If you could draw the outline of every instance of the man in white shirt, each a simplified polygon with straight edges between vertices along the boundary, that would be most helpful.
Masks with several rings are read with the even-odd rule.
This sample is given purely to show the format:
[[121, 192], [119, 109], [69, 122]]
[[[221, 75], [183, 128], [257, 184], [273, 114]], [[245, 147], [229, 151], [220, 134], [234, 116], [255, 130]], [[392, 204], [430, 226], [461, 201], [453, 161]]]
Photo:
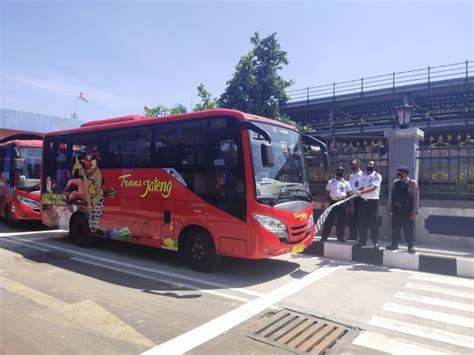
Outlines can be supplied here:
[[[357, 240], [358, 217], [362, 198], [361, 197], [357, 197], [352, 200], [352, 207], [349, 212], [349, 226], [350, 234], [348, 240]], [[350, 175], [349, 181], [351, 188], [354, 193], [359, 190], [361, 186], [363, 173], [360, 167], [360, 161], [357, 159], [353, 159], [351, 162], [351, 168], [353, 173]]]
[[360, 240], [358, 244], [360, 246], [366, 246], [367, 240], [368, 228], [371, 228], [371, 238], [373, 243], [374, 249], [379, 249], [378, 240], [379, 235], [378, 226], [378, 204], [382, 179], [381, 175], [375, 171], [375, 161], [369, 161], [366, 167], [366, 171], [362, 177], [362, 187], [355, 193], [362, 198], [359, 213], [359, 217], [358, 221], [359, 227], [359, 236]]
[[[325, 192], [323, 201], [329, 200], [330, 204], [331, 205], [352, 195], [352, 190], [348, 181], [343, 178], [344, 170], [341, 166], [336, 169], [336, 176], [328, 181]], [[345, 242], [344, 238], [346, 203], [345, 203], [334, 208], [329, 214], [324, 224], [321, 236], [321, 241], [325, 241], [327, 240], [333, 225], [335, 217], [337, 219], [336, 230], [337, 240], [340, 242]], [[321, 207], [325, 208], [324, 201]]]

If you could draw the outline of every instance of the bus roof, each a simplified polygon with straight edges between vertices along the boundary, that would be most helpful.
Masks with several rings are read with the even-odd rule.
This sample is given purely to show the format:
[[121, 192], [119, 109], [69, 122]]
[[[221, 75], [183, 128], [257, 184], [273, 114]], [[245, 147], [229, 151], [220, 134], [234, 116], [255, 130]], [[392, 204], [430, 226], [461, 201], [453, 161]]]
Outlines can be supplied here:
[[5, 146], [11, 144], [13, 144], [18, 147], [29, 147], [40, 148], [44, 145], [42, 140], [23, 140], [13, 139], [15, 140], [5, 141], [1, 143], [0, 142], [0, 147]]
[[196, 119], [207, 117], [213, 117], [232, 116], [242, 121], [247, 120], [254, 120], [266, 123], [277, 125], [295, 130], [295, 127], [284, 123], [259, 116], [245, 113], [237, 110], [223, 109], [213, 109], [195, 112], [172, 115], [160, 117], [150, 117], [138, 115], [129, 115], [120, 117], [91, 121], [84, 123], [78, 128], [48, 133], [45, 136], [54, 135], [58, 135], [72, 133], [77, 133], [111, 129], [116, 128], [145, 125], [159, 122], [161, 123], [178, 121]]

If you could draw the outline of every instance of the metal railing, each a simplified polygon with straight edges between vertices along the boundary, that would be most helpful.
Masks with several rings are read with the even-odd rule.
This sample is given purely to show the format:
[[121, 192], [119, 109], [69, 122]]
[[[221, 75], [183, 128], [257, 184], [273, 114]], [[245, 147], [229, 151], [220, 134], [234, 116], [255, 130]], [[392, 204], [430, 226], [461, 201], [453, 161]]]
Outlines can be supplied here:
[[432, 136], [428, 139], [424, 140], [417, 151], [417, 158], [419, 169], [419, 182], [421, 198], [430, 199], [457, 200], [474, 200], [474, 138], [468, 133], [463, 135], [459, 134], [449, 134], [446, 136], [440, 135], [436, 138]]
[[333, 97], [348, 94], [358, 94], [362, 97], [365, 92], [382, 89], [391, 89], [395, 92], [396, 88], [412, 84], [427, 84], [429, 88], [431, 83], [442, 80], [463, 78], [467, 81], [470, 75], [474, 74], [474, 62], [467, 60], [463, 62], [424, 68], [400, 72], [395, 72], [388, 74], [357, 79], [341, 82], [292, 90], [286, 92], [289, 98], [287, 102], [304, 101], [308, 101], [314, 99]]

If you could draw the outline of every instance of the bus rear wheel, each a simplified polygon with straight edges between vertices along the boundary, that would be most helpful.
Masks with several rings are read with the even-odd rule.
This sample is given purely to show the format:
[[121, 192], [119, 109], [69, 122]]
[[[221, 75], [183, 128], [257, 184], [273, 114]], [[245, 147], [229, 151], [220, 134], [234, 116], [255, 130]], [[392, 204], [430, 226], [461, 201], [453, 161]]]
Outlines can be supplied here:
[[186, 239], [185, 256], [187, 261], [193, 270], [204, 272], [211, 272], [217, 269], [221, 261], [221, 257], [216, 254], [214, 244], [209, 234], [202, 230], [194, 230]]
[[70, 227], [70, 239], [77, 245], [82, 247], [86, 247], [90, 246], [93, 242], [93, 238], [90, 234], [88, 222], [84, 215], [80, 214], [75, 217], [72, 221]]

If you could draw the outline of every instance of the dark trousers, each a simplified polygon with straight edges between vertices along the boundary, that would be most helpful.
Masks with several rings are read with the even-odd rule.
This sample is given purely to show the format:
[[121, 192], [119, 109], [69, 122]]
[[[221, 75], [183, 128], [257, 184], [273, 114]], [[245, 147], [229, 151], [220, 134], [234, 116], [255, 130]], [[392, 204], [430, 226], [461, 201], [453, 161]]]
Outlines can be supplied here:
[[351, 215], [349, 212], [349, 220], [350, 238], [353, 239], [357, 239], [357, 233], [359, 213], [360, 206], [362, 199], [363, 198], [357, 197], [352, 200], [353, 202], [353, 212]]
[[403, 228], [404, 237], [408, 245], [413, 244], [414, 234], [414, 221], [410, 218], [413, 208], [411, 207], [400, 207], [398, 208], [393, 208], [392, 223], [392, 240], [393, 244], [397, 244], [401, 238], [401, 228]]
[[[344, 239], [345, 219], [346, 207], [346, 203], [338, 206], [331, 210], [324, 224], [323, 230], [321, 235], [323, 240], [327, 239], [331, 231], [335, 218], [336, 220], [336, 234], [338, 239]], [[338, 201], [331, 200], [330, 206]]]
[[365, 244], [367, 241], [368, 233], [368, 229], [371, 229], [371, 239], [373, 243], [377, 243], [379, 235], [377, 217], [378, 219], [378, 200], [372, 199], [365, 200], [361, 198], [359, 213], [358, 225], [360, 242]]

